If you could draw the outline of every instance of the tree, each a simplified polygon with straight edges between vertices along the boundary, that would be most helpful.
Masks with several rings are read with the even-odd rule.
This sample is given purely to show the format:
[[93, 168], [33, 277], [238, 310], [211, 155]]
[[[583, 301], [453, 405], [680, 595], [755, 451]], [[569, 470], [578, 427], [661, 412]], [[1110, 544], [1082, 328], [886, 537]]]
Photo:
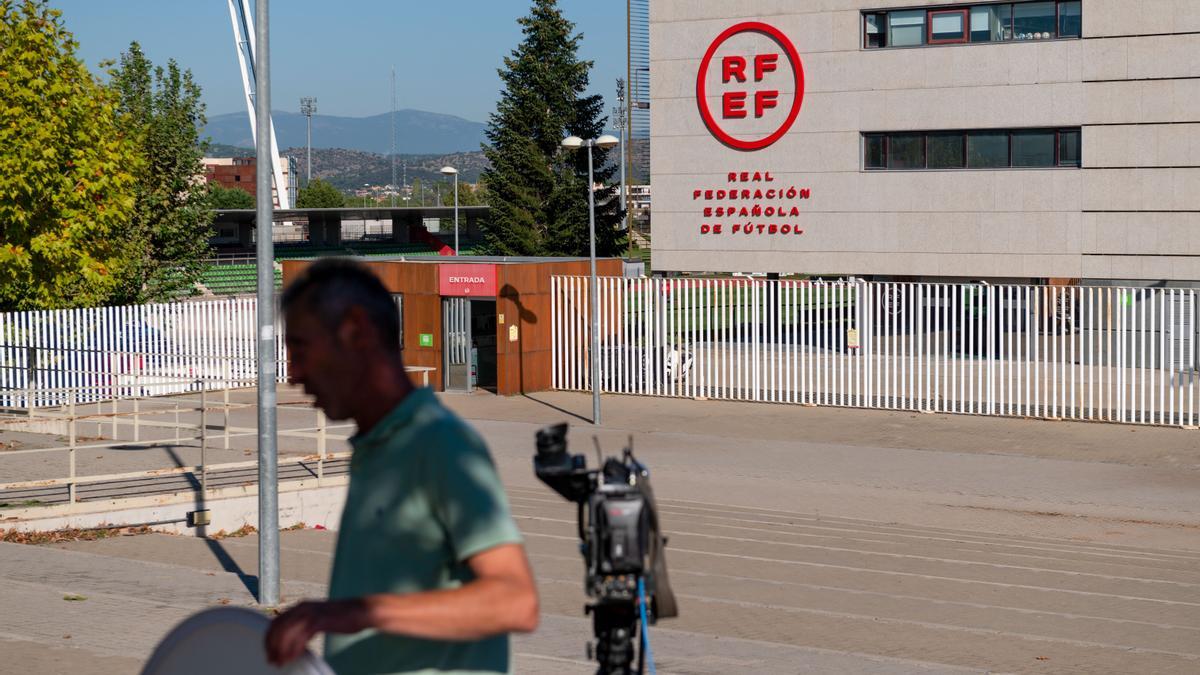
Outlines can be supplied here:
[[297, 208], [337, 208], [345, 206], [345, 197], [343, 193], [326, 181], [319, 179], [314, 179], [306, 186], [300, 189], [297, 196], [296, 204]]
[[[237, 187], [229, 188], [214, 183], [209, 185], [210, 207], [215, 210], [242, 209], [255, 209], [255, 197], [248, 192]], [[305, 189], [301, 189], [299, 194], [303, 195]]]
[[[572, 134], [589, 140], [602, 134], [605, 122], [602, 96], [584, 96], [592, 62], [578, 60], [577, 53], [582, 36], [557, 8], [555, 0], [534, 0], [529, 16], [520, 19], [524, 38], [498, 71], [505, 86], [486, 132], [489, 143], [482, 148], [491, 165], [480, 178], [487, 187], [491, 218], [483, 225], [487, 252], [504, 255], [586, 255], [588, 251], [587, 151], [568, 153], [560, 148], [561, 139]], [[611, 186], [596, 191], [596, 243], [598, 256], [619, 255], [625, 234], [617, 227], [620, 222], [620, 205]], [[607, 162], [608, 150], [592, 149], [595, 181], [607, 185], [616, 169]]]
[[125, 271], [115, 301], [127, 304], [167, 299], [192, 288], [203, 272], [212, 234], [209, 188], [202, 178], [204, 145], [197, 130], [206, 122], [200, 89], [189, 70], [181, 70], [172, 58], [165, 67], [154, 67], [134, 41], [110, 73], [110, 86], [118, 100], [119, 123], [134, 140], [144, 160], [137, 175], [136, 207], [128, 235], [141, 253]]
[[425, 206], [425, 194], [426, 190], [424, 187], [420, 177], [414, 177], [410, 185], [410, 200], [408, 206]]
[[61, 12], [49, 9], [42, 0], [0, 0], [0, 235], [0, 310], [25, 310], [91, 306], [108, 302], [139, 251], [123, 230], [134, 210], [136, 177], [142, 170], [140, 157], [115, 115], [113, 98], [76, 56], [77, 43], [60, 22]]

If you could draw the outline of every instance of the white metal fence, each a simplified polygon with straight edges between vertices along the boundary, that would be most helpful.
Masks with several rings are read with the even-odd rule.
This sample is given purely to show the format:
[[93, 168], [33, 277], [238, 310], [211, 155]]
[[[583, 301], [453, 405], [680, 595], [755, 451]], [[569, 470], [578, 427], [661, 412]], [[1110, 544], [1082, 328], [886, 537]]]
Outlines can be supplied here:
[[[604, 392], [998, 415], [1025, 416], [1189, 426], [1200, 423], [1200, 384], [1196, 289], [908, 283], [775, 281], [738, 279], [645, 279], [601, 278], [599, 284], [599, 379]], [[587, 277], [555, 277], [552, 281], [553, 388], [569, 390], [590, 390]]]
[[[50, 311], [31, 311], [0, 314], [0, 407], [20, 408], [66, 404], [64, 391], [74, 390], [77, 402], [177, 393], [195, 388], [197, 381], [208, 381], [211, 389], [256, 379], [257, 322], [255, 298], [229, 298], [221, 300]], [[277, 380], [287, 381], [287, 363], [281, 331], [276, 329]]]

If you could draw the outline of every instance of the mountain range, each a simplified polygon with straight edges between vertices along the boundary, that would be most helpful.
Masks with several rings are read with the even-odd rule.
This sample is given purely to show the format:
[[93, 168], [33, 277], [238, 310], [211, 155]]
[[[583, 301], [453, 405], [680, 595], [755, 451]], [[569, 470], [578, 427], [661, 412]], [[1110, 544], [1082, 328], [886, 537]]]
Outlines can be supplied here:
[[[396, 154], [438, 155], [478, 151], [485, 140], [485, 124], [450, 115], [403, 108], [395, 112]], [[346, 117], [316, 114], [312, 119], [312, 148], [339, 148], [387, 155], [391, 150], [391, 113], [384, 113], [367, 117]], [[254, 147], [248, 116], [244, 111], [211, 116], [201, 133], [210, 137], [213, 143], [242, 147]], [[306, 146], [306, 118], [302, 114], [277, 110], [272, 113], [279, 148]]]

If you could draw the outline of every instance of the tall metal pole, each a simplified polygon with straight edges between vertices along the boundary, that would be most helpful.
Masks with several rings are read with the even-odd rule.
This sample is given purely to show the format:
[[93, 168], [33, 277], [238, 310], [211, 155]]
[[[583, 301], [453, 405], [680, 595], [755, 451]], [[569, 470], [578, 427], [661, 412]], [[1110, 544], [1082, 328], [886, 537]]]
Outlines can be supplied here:
[[395, 207], [396, 194], [398, 191], [396, 184], [396, 139], [395, 122], [396, 100], [395, 69], [394, 64], [391, 69], [391, 112], [390, 116], [391, 134], [391, 175], [392, 193], [390, 201], [390, 206]]
[[593, 405], [593, 422], [596, 426], [601, 425], [598, 362], [598, 305], [596, 259], [595, 228], [593, 164], [592, 151], [594, 140], [586, 141], [588, 161], [589, 216], [590, 275], [589, 294], [591, 309], [590, 367]]
[[261, 605], [274, 606], [279, 603], [279, 536], [278, 519], [276, 421], [276, 356], [273, 251], [273, 222], [271, 140], [269, 21], [268, 0], [257, 0], [255, 10], [256, 53], [255, 65], [256, 149], [257, 312], [258, 319], [257, 382], [259, 522], [259, 579], [258, 600]]
[[620, 167], [620, 202], [622, 210], [622, 217], [625, 222], [627, 233], [628, 257], [632, 259], [633, 241], [626, 195], [627, 195], [625, 158], [627, 136], [624, 116], [625, 110], [625, 80], [617, 78], [617, 95], [618, 105], [614, 111], [620, 135], [619, 163]]
[[455, 238], [455, 256], [459, 255], [459, 234], [458, 199], [458, 174], [457, 171], [454, 175], [454, 216]]
[[[630, 200], [624, 185], [624, 174], [626, 163], [632, 163], [632, 153], [631, 144], [627, 144], [624, 131], [628, 129], [628, 137], [632, 138], [632, 97], [627, 94], [624, 107], [625, 121], [622, 129], [621, 146], [622, 187], [621, 203], [625, 211], [625, 222], [627, 231], [628, 249], [628, 257], [633, 258], [632, 220], [629, 214]], [[627, 69], [625, 82], [627, 87], [631, 82], [632, 69], [631, 60], [631, 40], [632, 36], [631, 5], [632, 0], [627, 0], [627, 41], [626, 45]]]
[[311, 183], [311, 122], [313, 114], [316, 112], [316, 97], [303, 97], [300, 99], [301, 105], [301, 111], [306, 117], [307, 125], [306, 166], [306, 185]]

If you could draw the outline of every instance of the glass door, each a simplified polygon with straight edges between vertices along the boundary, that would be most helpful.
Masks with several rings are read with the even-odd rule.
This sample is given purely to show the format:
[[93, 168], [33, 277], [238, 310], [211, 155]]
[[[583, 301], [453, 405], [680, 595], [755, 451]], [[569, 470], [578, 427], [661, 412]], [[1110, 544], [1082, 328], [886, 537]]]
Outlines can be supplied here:
[[443, 298], [443, 338], [444, 386], [447, 391], [461, 391], [470, 392], [474, 389], [471, 374], [471, 348], [472, 342], [471, 327], [470, 300], [466, 298]]

